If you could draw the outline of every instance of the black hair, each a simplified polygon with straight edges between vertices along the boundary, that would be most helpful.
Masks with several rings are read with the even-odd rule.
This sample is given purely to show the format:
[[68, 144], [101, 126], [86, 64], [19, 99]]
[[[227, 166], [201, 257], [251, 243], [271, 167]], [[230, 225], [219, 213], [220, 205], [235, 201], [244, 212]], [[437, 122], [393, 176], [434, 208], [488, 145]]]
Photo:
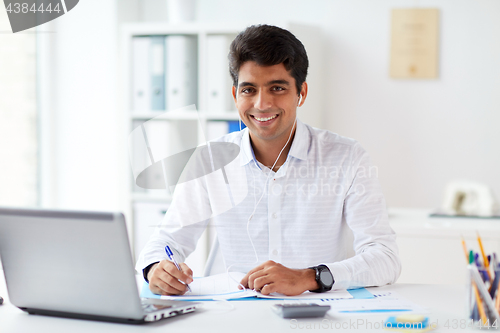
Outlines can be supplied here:
[[247, 61], [253, 61], [262, 66], [271, 66], [283, 63], [286, 69], [295, 80], [297, 90], [297, 94], [300, 94], [302, 84], [306, 79], [309, 64], [306, 51], [302, 43], [289, 31], [275, 26], [267, 25], [253, 25], [240, 32], [230, 45], [229, 60], [229, 69], [233, 82], [233, 86], [237, 87], [238, 83], [238, 76], [240, 67]]

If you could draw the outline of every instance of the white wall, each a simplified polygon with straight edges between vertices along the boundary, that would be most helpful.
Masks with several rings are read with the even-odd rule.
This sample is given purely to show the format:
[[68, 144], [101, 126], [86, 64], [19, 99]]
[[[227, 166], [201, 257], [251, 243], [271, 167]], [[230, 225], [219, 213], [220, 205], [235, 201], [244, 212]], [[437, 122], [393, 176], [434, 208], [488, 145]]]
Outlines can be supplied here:
[[42, 205], [46, 207], [55, 207], [69, 209], [83, 209], [102, 210], [121, 209], [122, 177], [119, 172], [125, 149], [120, 137], [122, 130], [120, 126], [124, 113], [117, 107], [117, 52], [118, 38], [117, 8], [115, 0], [100, 1], [96, 0], [82, 1], [72, 10], [65, 15], [41, 27], [46, 33], [39, 34], [41, 112], [44, 116], [42, 131], [42, 153], [46, 153], [42, 171]]
[[36, 70], [35, 62], [36, 52], [36, 40], [34, 35], [24, 33], [12, 34], [7, 12], [2, 9], [0, 13], [0, 171], [0, 206], [35, 206], [37, 202], [37, 131], [36, 86], [35, 82]]
[[[424, 1], [402, 0], [321, 0], [310, 1], [296, 0], [279, 1], [259, 0], [248, 2], [228, 0], [199, 1], [198, 17], [200, 21], [209, 22], [229, 21], [277, 24], [287, 20], [320, 25], [324, 31], [325, 55], [325, 84], [323, 88], [324, 103], [327, 120], [325, 128], [356, 139], [366, 148], [379, 168], [379, 175], [389, 206], [436, 207], [440, 205], [445, 184], [452, 179], [461, 178], [476, 180], [489, 184], [500, 197], [500, 54], [500, 0], [442, 0]], [[437, 80], [395, 80], [389, 78], [390, 16], [391, 8], [412, 7], [438, 7], [441, 11], [440, 75]]]

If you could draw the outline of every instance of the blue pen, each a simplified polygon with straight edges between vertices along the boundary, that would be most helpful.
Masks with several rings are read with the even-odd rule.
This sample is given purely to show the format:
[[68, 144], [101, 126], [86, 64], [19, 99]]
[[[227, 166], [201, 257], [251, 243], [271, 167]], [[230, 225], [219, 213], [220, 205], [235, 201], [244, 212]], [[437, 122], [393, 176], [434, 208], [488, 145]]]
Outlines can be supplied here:
[[479, 254], [477, 253], [476, 252], [474, 258], [476, 266], [479, 268], [483, 267], [482, 266], [479, 259]]
[[[175, 259], [173, 252], [171, 250], [168, 245], [165, 248], [166, 253], [170, 261], [172, 261], [178, 270], [182, 272], [182, 270], [181, 268]], [[190, 286], [186, 284], [188, 291], [191, 291]]]

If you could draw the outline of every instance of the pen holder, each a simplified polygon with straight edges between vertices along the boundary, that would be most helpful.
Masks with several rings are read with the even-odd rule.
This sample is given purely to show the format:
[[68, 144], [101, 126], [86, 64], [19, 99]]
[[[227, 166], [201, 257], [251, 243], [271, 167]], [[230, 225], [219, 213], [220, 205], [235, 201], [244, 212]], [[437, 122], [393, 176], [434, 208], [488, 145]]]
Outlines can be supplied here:
[[466, 304], [468, 316], [475, 323], [479, 325], [486, 325], [490, 327], [494, 325], [500, 325], [500, 317], [499, 313], [500, 303], [500, 293], [498, 289], [500, 274], [500, 270], [495, 270], [494, 272], [493, 281], [490, 280], [488, 272], [483, 269], [479, 269], [474, 265], [467, 265], [467, 289]]

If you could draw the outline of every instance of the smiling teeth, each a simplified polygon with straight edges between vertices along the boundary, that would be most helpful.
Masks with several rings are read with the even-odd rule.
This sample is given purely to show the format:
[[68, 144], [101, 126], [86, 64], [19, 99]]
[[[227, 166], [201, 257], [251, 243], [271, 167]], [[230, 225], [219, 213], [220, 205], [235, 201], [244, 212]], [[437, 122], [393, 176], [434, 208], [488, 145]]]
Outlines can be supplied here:
[[277, 115], [275, 115], [270, 117], [264, 118], [258, 118], [254, 116], [255, 119], [262, 122], [267, 121], [273, 119], [277, 117]]

